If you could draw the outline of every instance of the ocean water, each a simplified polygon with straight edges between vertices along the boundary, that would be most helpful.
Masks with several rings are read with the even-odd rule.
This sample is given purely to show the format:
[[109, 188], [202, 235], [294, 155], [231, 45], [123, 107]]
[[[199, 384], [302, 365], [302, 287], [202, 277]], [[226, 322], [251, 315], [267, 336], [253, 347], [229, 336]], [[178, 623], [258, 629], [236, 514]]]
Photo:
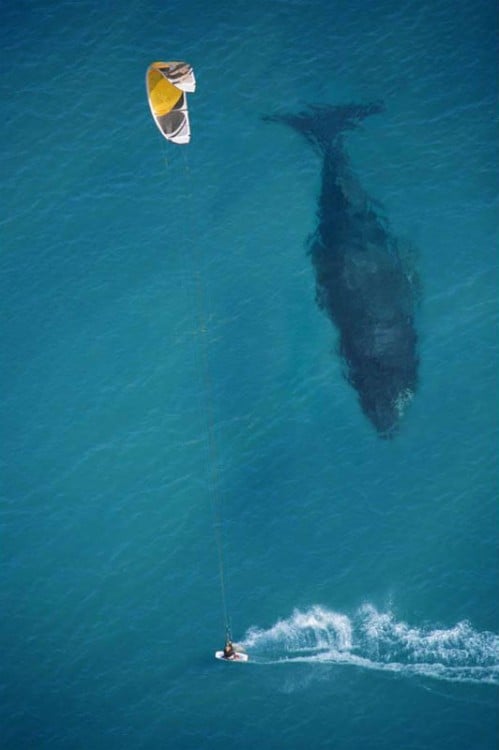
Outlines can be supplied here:
[[[491, 0], [353, 3], [340, 0], [118, 2], [31, 2], [3, 4], [1, 297], [2, 301], [1, 708], [1, 750], [332, 748], [340, 750], [483, 750], [496, 747], [499, 656], [497, 553], [497, 9]], [[422, 282], [420, 315], [420, 385], [396, 439], [384, 442], [375, 434], [342, 374], [334, 328], [316, 306], [307, 239], [315, 226], [321, 162], [298, 134], [263, 122], [262, 114], [300, 110], [306, 104], [381, 101], [387, 110], [348, 136], [347, 149], [357, 176], [369, 194], [382, 203], [394, 232], [418, 249], [415, 264]], [[145, 67], [156, 59], [187, 59], [195, 68], [199, 90], [189, 98], [193, 137], [187, 148], [163, 141], [150, 117], [144, 90]], [[221, 539], [227, 610], [234, 636], [251, 654], [247, 665], [229, 665], [212, 658], [225, 637], [217, 541]]]

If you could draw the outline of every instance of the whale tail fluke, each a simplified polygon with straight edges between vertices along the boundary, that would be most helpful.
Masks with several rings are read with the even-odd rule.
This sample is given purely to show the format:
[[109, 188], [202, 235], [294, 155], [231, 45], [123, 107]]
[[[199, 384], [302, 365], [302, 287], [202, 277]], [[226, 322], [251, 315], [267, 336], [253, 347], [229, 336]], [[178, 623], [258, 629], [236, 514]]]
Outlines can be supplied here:
[[262, 117], [264, 121], [282, 123], [290, 126], [302, 134], [321, 154], [337, 146], [344, 131], [355, 129], [363, 119], [371, 115], [383, 112], [385, 108], [383, 102], [379, 101], [365, 105], [351, 104], [335, 106], [325, 105], [312, 105], [298, 114], [276, 114]]

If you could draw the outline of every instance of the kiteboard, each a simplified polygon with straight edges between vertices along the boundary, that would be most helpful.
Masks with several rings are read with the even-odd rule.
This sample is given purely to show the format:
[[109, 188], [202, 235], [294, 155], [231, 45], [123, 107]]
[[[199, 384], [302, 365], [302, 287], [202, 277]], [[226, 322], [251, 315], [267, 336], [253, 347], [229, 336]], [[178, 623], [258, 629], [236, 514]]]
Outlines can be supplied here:
[[227, 658], [224, 655], [223, 649], [215, 652], [215, 658], [223, 661], [232, 662], [247, 662], [249, 658], [248, 654], [241, 652], [237, 652], [232, 656]]

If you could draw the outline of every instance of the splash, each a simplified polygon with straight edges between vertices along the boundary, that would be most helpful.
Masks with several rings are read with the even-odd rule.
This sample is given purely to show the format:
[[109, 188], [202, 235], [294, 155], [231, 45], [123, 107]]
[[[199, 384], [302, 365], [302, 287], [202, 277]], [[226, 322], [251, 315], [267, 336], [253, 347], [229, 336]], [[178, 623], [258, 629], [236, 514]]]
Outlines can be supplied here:
[[252, 660], [262, 663], [316, 662], [338, 664], [349, 664], [364, 668], [425, 676], [449, 681], [499, 684], [499, 636], [490, 632], [476, 632], [466, 620], [450, 628], [413, 627], [402, 621], [398, 621], [392, 612], [380, 613], [371, 605], [364, 605], [352, 617], [325, 609], [317, 605], [305, 611], [295, 610], [291, 617], [277, 622], [267, 630], [252, 628], [245, 634], [244, 647], [251, 652]]

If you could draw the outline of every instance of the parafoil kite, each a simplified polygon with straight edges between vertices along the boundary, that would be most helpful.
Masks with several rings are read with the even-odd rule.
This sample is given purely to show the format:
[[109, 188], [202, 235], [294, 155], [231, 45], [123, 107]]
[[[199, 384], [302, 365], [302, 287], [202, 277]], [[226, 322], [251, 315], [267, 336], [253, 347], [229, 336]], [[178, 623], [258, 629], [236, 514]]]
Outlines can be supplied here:
[[196, 84], [192, 67], [184, 62], [154, 62], [148, 67], [146, 75], [146, 87], [150, 109], [157, 126], [162, 134], [166, 139], [179, 144], [187, 144], [190, 140], [190, 128], [186, 92], [195, 92]]

